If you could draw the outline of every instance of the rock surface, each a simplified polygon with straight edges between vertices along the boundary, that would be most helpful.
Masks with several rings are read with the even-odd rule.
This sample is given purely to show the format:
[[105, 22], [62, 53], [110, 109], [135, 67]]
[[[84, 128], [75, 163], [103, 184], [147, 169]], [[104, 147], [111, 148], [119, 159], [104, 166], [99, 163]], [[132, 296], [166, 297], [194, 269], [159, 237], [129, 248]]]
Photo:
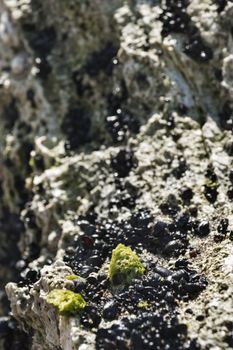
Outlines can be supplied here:
[[[69, 0], [0, 0], [0, 197], [0, 349], [64, 350], [151, 349], [233, 349], [233, 165], [233, 81], [232, 77], [233, 55], [233, 2], [225, 0]], [[123, 287], [116, 278], [112, 286], [107, 277], [112, 250], [120, 243], [130, 246], [141, 259], [146, 272]], [[87, 303], [86, 309], [75, 316], [61, 316], [47, 301], [47, 294], [54, 289], [66, 289], [82, 294]]]

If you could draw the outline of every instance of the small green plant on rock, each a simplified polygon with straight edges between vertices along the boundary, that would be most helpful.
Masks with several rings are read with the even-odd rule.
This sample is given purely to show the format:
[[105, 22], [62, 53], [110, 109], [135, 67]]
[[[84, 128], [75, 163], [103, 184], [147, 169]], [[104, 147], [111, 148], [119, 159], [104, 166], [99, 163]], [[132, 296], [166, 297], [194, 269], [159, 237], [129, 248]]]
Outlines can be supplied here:
[[58, 312], [60, 315], [64, 315], [71, 316], [81, 312], [85, 307], [86, 306], [86, 302], [82, 296], [81, 294], [72, 292], [71, 290], [54, 289], [47, 296], [47, 302], [57, 308]]
[[122, 244], [118, 244], [118, 246], [112, 251], [112, 255], [109, 268], [109, 279], [113, 285], [130, 284], [131, 282], [136, 276], [143, 275], [145, 271], [145, 269], [136, 253], [132, 251], [132, 249]]

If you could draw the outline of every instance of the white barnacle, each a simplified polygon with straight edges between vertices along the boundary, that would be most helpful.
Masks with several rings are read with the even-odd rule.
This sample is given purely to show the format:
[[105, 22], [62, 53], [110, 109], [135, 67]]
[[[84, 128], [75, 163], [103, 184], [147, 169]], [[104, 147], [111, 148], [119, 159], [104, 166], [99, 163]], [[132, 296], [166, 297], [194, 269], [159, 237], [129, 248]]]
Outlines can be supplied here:
[[27, 72], [29, 65], [28, 58], [26, 54], [26, 53], [23, 52], [18, 54], [12, 59], [11, 64], [11, 70], [13, 74], [13, 75], [18, 76], [22, 75]]

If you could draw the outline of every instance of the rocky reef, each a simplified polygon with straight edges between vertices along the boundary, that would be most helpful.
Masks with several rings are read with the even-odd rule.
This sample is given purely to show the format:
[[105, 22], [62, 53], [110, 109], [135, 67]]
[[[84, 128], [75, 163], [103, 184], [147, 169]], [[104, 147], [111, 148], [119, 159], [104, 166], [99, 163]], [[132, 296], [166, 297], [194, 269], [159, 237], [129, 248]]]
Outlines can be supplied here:
[[199, 350], [227, 350], [233, 347], [233, 76], [233, 2], [225, 0], [23, 0], [0, 0], [0, 267], [0, 350], [7, 350]]

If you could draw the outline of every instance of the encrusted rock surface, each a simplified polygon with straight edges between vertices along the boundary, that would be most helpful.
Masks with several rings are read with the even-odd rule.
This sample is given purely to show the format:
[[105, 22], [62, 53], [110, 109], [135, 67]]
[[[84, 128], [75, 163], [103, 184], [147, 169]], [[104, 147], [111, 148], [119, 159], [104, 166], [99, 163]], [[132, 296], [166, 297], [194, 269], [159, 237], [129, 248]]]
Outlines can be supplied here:
[[[233, 349], [233, 166], [233, 81], [232, 77], [233, 57], [233, 2], [225, 0], [69, 0], [0, 0], [0, 7], [0, 237], [0, 350], [33, 350], [182, 349]], [[113, 284], [107, 279], [112, 251], [121, 242], [136, 252], [146, 271], [125, 286], [115, 280]], [[54, 289], [65, 289], [81, 293], [87, 303], [86, 309], [75, 316], [62, 316], [47, 301], [47, 294]]]

